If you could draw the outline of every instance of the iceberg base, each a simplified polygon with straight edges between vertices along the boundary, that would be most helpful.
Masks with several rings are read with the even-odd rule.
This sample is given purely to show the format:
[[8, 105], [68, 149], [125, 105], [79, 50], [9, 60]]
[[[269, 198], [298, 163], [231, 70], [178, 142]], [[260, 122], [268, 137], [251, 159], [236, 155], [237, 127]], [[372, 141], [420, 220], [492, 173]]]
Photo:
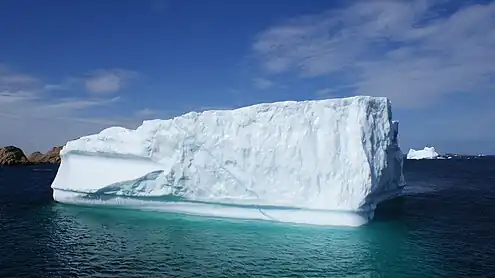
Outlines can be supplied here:
[[91, 194], [69, 191], [54, 189], [53, 196], [54, 200], [60, 203], [80, 205], [112, 207], [126, 208], [147, 211], [170, 212], [187, 214], [201, 216], [238, 219], [272, 221], [299, 224], [304, 224], [324, 226], [344, 226], [357, 227], [365, 224], [372, 220], [374, 216], [374, 209], [378, 203], [399, 196], [398, 192], [392, 192], [386, 196], [382, 195], [375, 203], [369, 206], [372, 209], [360, 211], [342, 211], [314, 210], [294, 208], [267, 207], [253, 206], [242, 206], [212, 203], [207, 203], [183, 201], [162, 201], [116, 196], [110, 196], [103, 198], [92, 198]]

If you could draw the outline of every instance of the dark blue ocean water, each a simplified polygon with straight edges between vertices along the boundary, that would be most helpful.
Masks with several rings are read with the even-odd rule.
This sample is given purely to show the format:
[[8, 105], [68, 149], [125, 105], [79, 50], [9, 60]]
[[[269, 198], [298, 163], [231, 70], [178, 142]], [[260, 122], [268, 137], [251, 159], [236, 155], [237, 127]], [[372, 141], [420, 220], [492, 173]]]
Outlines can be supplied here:
[[256, 221], [237, 221], [187, 216], [176, 214], [79, 207], [58, 204], [52, 201], [50, 184], [57, 170], [54, 166], [0, 167], [0, 277], [262, 277], [495, 277], [495, 162], [493, 158], [478, 159], [406, 161], [405, 170], [410, 195], [383, 206], [377, 214], [377, 219], [369, 225], [357, 228], [336, 228], [281, 224]]

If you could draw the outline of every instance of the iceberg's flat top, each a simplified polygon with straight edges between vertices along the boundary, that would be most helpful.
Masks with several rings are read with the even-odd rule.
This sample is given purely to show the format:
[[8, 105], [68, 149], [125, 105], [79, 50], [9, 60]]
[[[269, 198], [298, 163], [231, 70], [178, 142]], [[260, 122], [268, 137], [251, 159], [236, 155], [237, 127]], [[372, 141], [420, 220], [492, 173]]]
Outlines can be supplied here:
[[104, 195], [178, 198], [183, 201], [206, 202], [241, 205], [272, 206], [316, 210], [359, 211], [374, 205], [373, 197], [394, 192], [404, 184], [402, 173], [402, 155], [397, 143], [398, 122], [392, 122], [391, 107], [387, 98], [361, 96], [348, 98], [313, 101], [290, 101], [255, 105], [234, 110], [207, 111], [200, 113], [192, 112], [172, 119], [146, 121], [134, 131], [114, 126], [99, 133], [68, 142], [61, 152], [62, 164], [52, 186], [55, 190]]
[[407, 154], [407, 159], [413, 159], [417, 160], [422, 159], [434, 159], [438, 157], [439, 155], [435, 150], [435, 148], [433, 147], [425, 147], [424, 149], [420, 150], [418, 150], [410, 149], [408, 153]]

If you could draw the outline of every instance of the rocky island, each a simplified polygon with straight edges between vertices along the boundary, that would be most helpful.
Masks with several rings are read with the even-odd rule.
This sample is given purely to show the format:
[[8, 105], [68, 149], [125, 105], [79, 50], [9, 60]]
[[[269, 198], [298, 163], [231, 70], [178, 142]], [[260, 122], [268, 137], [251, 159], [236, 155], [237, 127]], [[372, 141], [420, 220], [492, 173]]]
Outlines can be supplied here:
[[7, 146], [0, 149], [0, 165], [21, 165], [44, 164], [60, 164], [60, 158], [59, 153], [63, 146], [58, 146], [54, 147], [49, 151], [44, 154], [40, 152], [35, 152], [27, 156], [25, 154], [22, 149], [14, 146]]

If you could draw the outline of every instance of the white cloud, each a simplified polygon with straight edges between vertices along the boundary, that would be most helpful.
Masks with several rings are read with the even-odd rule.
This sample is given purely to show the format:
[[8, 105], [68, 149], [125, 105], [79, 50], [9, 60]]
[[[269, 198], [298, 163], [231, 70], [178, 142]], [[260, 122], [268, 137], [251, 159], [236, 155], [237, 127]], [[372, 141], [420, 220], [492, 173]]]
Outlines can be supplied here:
[[49, 91], [68, 91], [82, 87], [90, 93], [101, 94], [115, 93], [118, 92], [128, 85], [130, 81], [138, 76], [137, 72], [120, 69], [101, 69], [99, 70], [92, 71], [83, 76], [73, 76], [66, 79], [61, 83], [47, 84], [44, 85], [44, 90]]
[[100, 70], [90, 73], [85, 80], [85, 86], [86, 90], [92, 93], [114, 93], [120, 91], [126, 84], [129, 79], [136, 77], [136, 72], [119, 69], [115, 69], [113, 70]]
[[274, 86], [274, 82], [265, 78], [254, 78], [253, 81], [253, 86], [258, 89], [262, 90], [270, 88], [273, 86]]
[[360, 1], [342, 9], [296, 18], [270, 28], [259, 34], [253, 45], [253, 50], [265, 71], [272, 74], [287, 72], [295, 73], [302, 78], [325, 77], [353, 82], [356, 94], [389, 96], [396, 106], [414, 106], [429, 105], [451, 93], [464, 92], [487, 92], [493, 87], [495, 68], [495, 3], [483, 5], [470, 5], [461, 7], [451, 15], [441, 16], [436, 13], [436, 6], [440, 1]]

